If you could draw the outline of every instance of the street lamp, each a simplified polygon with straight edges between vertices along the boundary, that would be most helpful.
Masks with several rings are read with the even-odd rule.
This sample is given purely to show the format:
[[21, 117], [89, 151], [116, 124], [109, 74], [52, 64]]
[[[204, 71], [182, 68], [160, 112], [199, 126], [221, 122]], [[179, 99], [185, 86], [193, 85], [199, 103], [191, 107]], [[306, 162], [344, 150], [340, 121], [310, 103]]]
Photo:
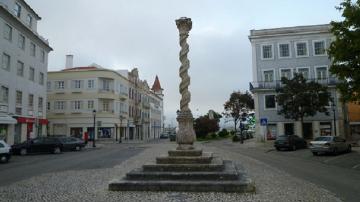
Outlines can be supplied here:
[[95, 127], [96, 115], [96, 111], [94, 108], [93, 113], [93, 126], [94, 130], [93, 141], [93, 147], [96, 147], [95, 142], [95, 133], [96, 135]]
[[119, 119], [120, 117], [120, 129], [119, 134], [120, 132], [119, 136], [120, 135], [119, 139], [119, 143], [122, 143], [122, 121], [124, 118], [124, 117], [120, 115]]
[[333, 113], [334, 128], [334, 135], [337, 136], [337, 132], [336, 129], [337, 131], [336, 126], [336, 118], [335, 114], [336, 106], [334, 101], [330, 102], [333, 103], [331, 105]]

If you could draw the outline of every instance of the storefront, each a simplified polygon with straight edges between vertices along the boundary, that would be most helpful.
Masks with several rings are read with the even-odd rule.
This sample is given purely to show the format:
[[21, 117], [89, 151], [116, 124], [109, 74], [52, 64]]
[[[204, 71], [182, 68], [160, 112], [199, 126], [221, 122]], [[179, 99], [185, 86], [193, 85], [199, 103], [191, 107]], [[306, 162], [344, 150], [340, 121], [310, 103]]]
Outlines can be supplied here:
[[16, 119], [15, 119], [8, 115], [4, 114], [3, 114], [1, 115], [0, 116], [0, 138], [1, 140], [5, 140], [7, 142], [9, 134], [9, 126], [17, 123]]
[[24, 117], [17, 117], [17, 122], [20, 124], [26, 124], [26, 139], [29, 139], [34, 138], [38, 136], [41, 136], [43, 132], [42, 128], [44, 125], [45, 129], [47, 124], [48, 124], [48, 120], [46, 119], [39, 119]]

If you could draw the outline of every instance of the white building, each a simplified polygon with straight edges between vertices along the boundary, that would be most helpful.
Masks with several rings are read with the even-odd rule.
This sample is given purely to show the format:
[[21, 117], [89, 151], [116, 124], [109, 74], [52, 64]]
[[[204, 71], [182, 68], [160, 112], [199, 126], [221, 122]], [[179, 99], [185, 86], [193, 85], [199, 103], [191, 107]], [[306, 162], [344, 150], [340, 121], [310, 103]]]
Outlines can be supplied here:
[[[318, 136], [325, 135], [344, 135], [344, 109], [343, 104], [339, 101], [340, 96], [336, 89], [337, 78], [329, 72], [329, 67], [331, 63], [326, 51], [330, 44], [333, 36], [330, 32], [330, 24], [322, 25], [300, 26], [257, 30], [251, 30], [249, 38], [252, 46], [252, 64], [253, 82], [250, 83], [250, 90], [254, 93], [256, 125], [256, 133], [260, 136], [270, 136], [296, 134], [300, 136], [304, 133], [305, 139], [311, 139]], [[314, 116], [304, 118], [304, 123], [302, 129], [300, 121], [296, 121], [285, 118], [277, 113], [279, 108], [276, 101], [276, 90], [281, 84], [281, 77], [293, 78], [294, 73], [300, 73], [307, 79], [327, 86], [335, 105], [335, 116], [330, 104], [328, 110], [330, 114], [318, 113]], [[267, 124], [261, 125], [260, 120], [267, 120]]]
[[46, 115], [46, 89], [48, 58], [48, 54], [52, 49], [47, 41], [37, 33], [37, 22], [42, 18], [23, 0], [0, 0], [0, 53], [1, 57], [0, 70], [0, 139], [4, 139], [10, 144], [17, 143], [32, 137], [46, 134], [46, 126], [47, 122]]

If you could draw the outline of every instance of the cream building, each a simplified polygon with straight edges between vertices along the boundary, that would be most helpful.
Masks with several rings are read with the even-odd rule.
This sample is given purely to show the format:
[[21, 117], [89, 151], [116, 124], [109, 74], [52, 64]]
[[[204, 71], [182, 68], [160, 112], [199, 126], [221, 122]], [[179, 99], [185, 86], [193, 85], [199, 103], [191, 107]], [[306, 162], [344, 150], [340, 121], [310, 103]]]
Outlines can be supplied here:
[[42, 18], [23, 0], [0, 0], [0, 77], [0, 139], [5, 139], [8, 144], [18, 143], [37, 136], [45, 135], [47, 122], [46, 115], [46, 87], [48, 60], [48, 54], [52, 49], [47, 41], [37, 33], [37, 22]]
[[72, 67], [72, 55], [68, 55], [65, 69], [60, 71], [48, 72], [48, 80], [47, 84], [48, 94], [48, 105], [49, 135], [64, 135], [82, 137], [86, 131], [92, 139], [94, 132], [94, 113], [95, 115], [95, 131], [97, 131], [96, 138], [109, 138], [121, 140], [144, 140], [149, 139], [150, 129], [150, 107], [148, 95], [151, 92], [145, 80], [141, 81], [138, 77], [138, 70], [134, 69], [130, 72], [123, 70], [116, 71], [104, 68], [95, 64], [85, 67]]

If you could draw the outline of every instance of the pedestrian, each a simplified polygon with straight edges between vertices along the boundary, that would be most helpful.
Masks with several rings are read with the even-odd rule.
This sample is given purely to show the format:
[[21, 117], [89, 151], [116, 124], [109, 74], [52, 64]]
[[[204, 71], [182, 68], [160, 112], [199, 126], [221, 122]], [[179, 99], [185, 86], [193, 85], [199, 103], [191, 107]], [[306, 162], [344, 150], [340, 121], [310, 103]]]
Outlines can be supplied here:
[[88, 142], [88, 132], [84, 132], [84, 139], [86, 146]]

